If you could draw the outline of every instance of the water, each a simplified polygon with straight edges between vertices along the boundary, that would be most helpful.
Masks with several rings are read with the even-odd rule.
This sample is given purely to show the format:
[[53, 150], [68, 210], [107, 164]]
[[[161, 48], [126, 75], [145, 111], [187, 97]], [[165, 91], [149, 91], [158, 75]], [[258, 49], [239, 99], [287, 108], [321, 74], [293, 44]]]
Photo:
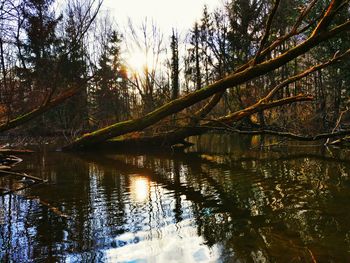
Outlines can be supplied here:
[[[13, 194], [0, 197], [0, 262], [212, 262], [350, 262], [350, 172], [349, 151], [332, 149], [288, 143], [289, 146], [276, 144], [276, 140], [265, 141], [258, 137], [243, 137], [224, 135], [195, 137], [196, 146], [186, 153], [174, 153], [127, 154], [107, 153], [71, 154], [46, 152], [24, 157], [25, 161], [15, 168], [47, 180], [49, 184], [36, 186]], [[263, 142], [271, 147], [260, 147]]]

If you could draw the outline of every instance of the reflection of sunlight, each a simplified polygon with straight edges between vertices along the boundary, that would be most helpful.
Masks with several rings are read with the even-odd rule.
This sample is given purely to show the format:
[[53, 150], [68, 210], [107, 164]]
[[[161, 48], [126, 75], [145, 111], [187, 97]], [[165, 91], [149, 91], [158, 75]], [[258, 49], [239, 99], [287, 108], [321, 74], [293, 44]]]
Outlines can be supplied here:
[[154, 237], [152, 234], [152, 230], [148, 231], [142, 231], [135, 233], [126, 233], [115, 238], [116, 247], [108, 249], [104, 251], [104, 262], [150, 262], [154, 263], [173, 262], [184, 262], [189, 263], [202, 262], [214, 262], [218, 261], [222, 252], [220, 245], [215, 245], [211, 247], [207, 246], [203, 237], [199, 236], [192, 220], [185, 220], [176, 225], [174, 224], [169, 225], [157, 230], [157, 231], [161, 231], [161, 237]]
[[256, 147], [260, 146], [261, 142], [261, 138], [260, 135], [254, 135], [253, 137], [252, 135], [251, 142], [251, 147]]
[[130, 181], [130, 191], [132, 199], [137, 202], [145, 202], [147, 199], [149, 195], [150, 185], [149, 178], [145, 176], [139, 175], [132, 175]]

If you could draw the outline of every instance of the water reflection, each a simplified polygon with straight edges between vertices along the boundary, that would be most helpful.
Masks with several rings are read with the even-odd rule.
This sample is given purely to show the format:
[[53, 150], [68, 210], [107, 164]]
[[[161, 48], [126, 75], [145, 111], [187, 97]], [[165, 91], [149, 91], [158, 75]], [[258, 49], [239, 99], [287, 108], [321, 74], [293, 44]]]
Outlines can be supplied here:
[[348, 201], [350, 196], [349, 163], [346, 158], [349, 152], [341, 151], [326, 152], [321, 148], [297, 145], [270, 147], [275, 141], [259, 138], [224, 136], [215, 136], [195, 138], [197, 145], [189, 153], [116, 154], [118, 153], [70, 155], [59, 153], [45, 155], [45, 163], [40, 155], [34, 156], [20, 167], [48, 179], [51, 184], [24, 191], [17, 194], [0, 197], [0, 261], [26, 262], [30, 261], [105, 262], [342, 262], [349, 258], [350, 244], [350, 206]]
[[148, 177], [143, 175], [133, 174], [134, 175], [130, 175], [130, 192], [132, 200], [136, 202], [146, 202], [148, 199], [149, 194], [150, 190], [150, 181]]
[[108, 262], [187, 262], [212, 262], [219, 259], [220, 254], [217, 247], [211, 248], [205, 245], [205, 240], [201, 237], [197, 235], [197, 231], [195, 224], [192, 220], [185, 220], [177, 224], [169, 224], [161, 229], [161, 236], [157, 238], [150, 236], [150, 233], [141, 231], [136, 234], [127, 233], [120, 236], [116, 239], [117, 244], [122, 242], [123, 246], [109, 249], [105, 251], [105, 260]]

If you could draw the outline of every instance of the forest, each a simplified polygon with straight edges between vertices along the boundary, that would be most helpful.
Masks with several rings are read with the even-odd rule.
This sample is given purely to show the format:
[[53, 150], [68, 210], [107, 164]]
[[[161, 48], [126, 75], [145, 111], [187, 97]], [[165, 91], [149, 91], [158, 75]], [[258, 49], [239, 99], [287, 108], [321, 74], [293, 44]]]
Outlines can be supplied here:
[[[214, 8], [205, 0], [176, 1], [164, 0], [147, 0], [149, 7], [167, 15], [165, 2], [172, 3], [173, 13], [181, 19], [185, 9], [193, 12], [193, 22], [186, 30], [175, 25], [168, 31], [149, 16], [143, 0], [126, 14], [145, 13], [139, 20], [129, 18], [127, 24], [122, 24], [111, 6], [117, 9], [132, 3], [116, 0], [0, 0], [0, 262], [277, 262], [347, 262], [350, 258], [350, 225], [349, 221], [350, 171], [350, 0], [222, 0]], [[196, 19], [192, 3], [203, 3]]]
[[[201, 17], [184, 36], [180, 36], [175, 28], [170, 36], [164, 36], [157, 26], [146, 21], [141, 26], [130, 23], [128, 32], [121, 32], [106, 12], [99, 12], [103, 1], [68, 1], [63, 7], [51, 0], [5, 1], [1, 3], [1, 35], [0, 40], [1, 74], [0, 88], [1, 122], [0, 131], [4, 134], [65, 137], [66, 141], [63, 149], [70, 150], [84, 147], [114, 143], [114, 148], [131, 144], [171, 146], [183, 142], [187, 137], [213, 130], [226, 130], [230, 132], [268, 132], [303, 140], [337, 138], [327, 143], [342, 140], [348, 135], [350, 116], [348, 112], [349, 102], [349, 10], [348, 1], [269, 1], [227, 1], [221, 8], [211, 11], [204, 7]], [[137, 70], [130, 68], [123, 55], [122, 45], [126, 41], [128, 46], [137, 45], [148, 62]]]

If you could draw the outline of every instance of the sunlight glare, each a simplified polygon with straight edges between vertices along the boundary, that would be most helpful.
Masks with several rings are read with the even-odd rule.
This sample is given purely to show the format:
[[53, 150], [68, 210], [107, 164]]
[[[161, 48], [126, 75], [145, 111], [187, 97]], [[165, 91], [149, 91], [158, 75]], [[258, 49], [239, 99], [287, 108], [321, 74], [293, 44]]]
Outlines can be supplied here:
[[144, 73], [145, 68], [149, 68], [149, 70], [152, 66], [152, 59], [143, 52], [139, 51], [129, 52], [127, 59], [126, 57], [126, 62], [127, 66], [132, 73], [140, 75]]
[[134, 175], [131, 177], [131, 181], [130, 190], [132, 199], [137, 202], [145, 202], [147, 199], [149, 195], [150, 187], [150, 182], [148, 177], [141, 175]]

